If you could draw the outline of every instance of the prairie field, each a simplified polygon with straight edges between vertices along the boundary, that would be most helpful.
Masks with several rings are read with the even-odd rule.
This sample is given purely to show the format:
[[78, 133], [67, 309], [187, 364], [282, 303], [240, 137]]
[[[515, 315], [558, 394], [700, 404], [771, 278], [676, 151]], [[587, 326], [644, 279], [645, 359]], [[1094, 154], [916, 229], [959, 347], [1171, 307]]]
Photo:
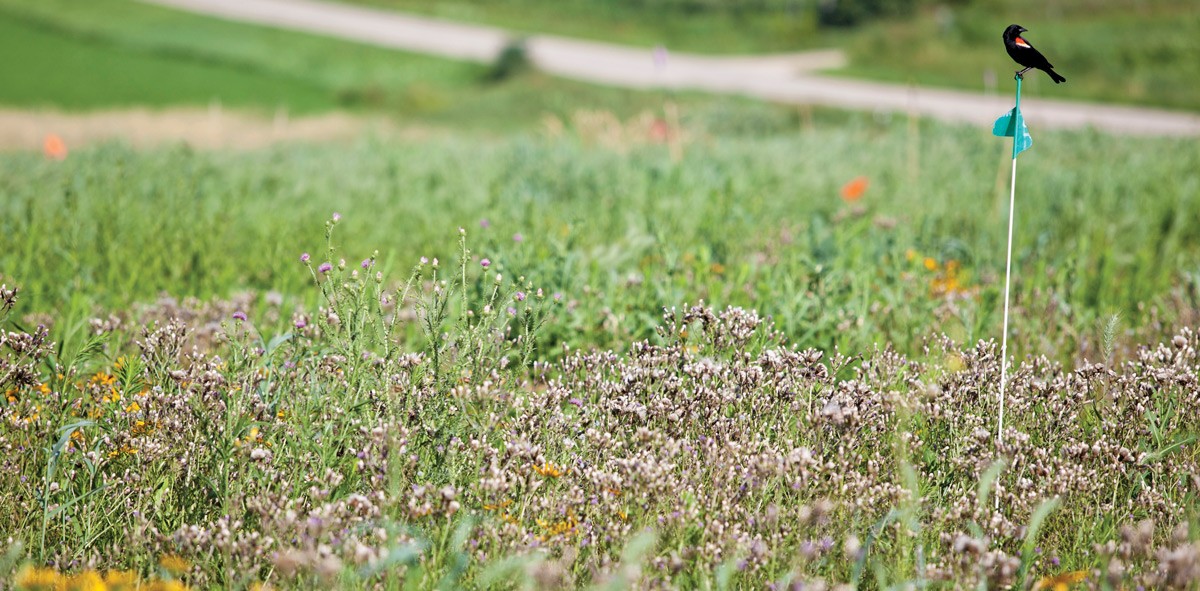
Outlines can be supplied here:
[[[688, 93], [620, 91], [564, 81], [517, 66], [463, 64], [179, 13], [126, 0], [0, 2], [0, 47], [17, 59], [0, 71], [0, 105], [39, 121], [106, 120], [167, 122], [226, 108], [261, 137], [289, 115], [331, 118], [366, 130], [325, 141], [253, 141], [243, 150], [197, 141], [76, 141], [67, 128], [37, 151], [0, 145], [0, 544], [0, 590], [334, 589], [1051, 589], [1200, 589], [1200, 159], [1195, 138], [1115, 137], [1092, 131], [1034, 131], [1035, 146], [1019, 158], [1015, 212], [1008, 211], [1011, 144], [983, 129], [894, 115], [784, 106]], [[716, 50], [774, 49], [789, 33], [739, 28], [705, 10], [670, 30], [684, 47], [711, 34]], [[934, 21], [923, 2], [915, 13], [808, 40], [815, 44], [897, 43]], [[445, 3], [465, 20], [504, 24], [528, 2]], [[634, 14], [686, 16], [688, 3], [612, 2], [593, 27]], [[1006, 382], [1000, 397], [1008, 214], [1015, 213]], [[571, 0], [538, 15], [550, 32], [573, 32], [585, 7]], [[649, 42], [650, 21], [610, 31], [617, 41]], [[1136, 13], [1159, 21], [1179, 11], [1169, 2]], [[1080, 84], [1092, 99], [1139, 97]], [[421, 0], [369, 0], [431, 13]], [[956, 10], [996, 16], [986, 6], [956, 3]], [[1182, 93], [1148, 102], [1188, 107]], [[1106, 2], [1096, 21], [1122, 13]]]
[[663, 113], [628, 119], [586, 111], [527, 135], [393, 142], [370, 138], [340, 146], [284, 146], [248, 152], [136, 151], [113, 144], [73, 152], [64, 162], [19, 153], [0, 158], [4, 221], [0, 255], [9, 328], [4, 338], [3, 511], [17, 583], [105, 576], [195, 587], [668, 587], [1023, 587], [1049, 576], [1084, 577], [1096, 588], [1195, 586], [1198, 376], [1196, 229], [1198, 156], [1186, 140], [1104, 138], [1088, 132], [1041, 133], [1018, 178], [1011, 380], [1002, 442], [996, 440], [1007, 157], [1002, 143], [971, 128], [863, 116], [804, 126], [785, 110], [734, 105], [683, 113], [662, 133]]

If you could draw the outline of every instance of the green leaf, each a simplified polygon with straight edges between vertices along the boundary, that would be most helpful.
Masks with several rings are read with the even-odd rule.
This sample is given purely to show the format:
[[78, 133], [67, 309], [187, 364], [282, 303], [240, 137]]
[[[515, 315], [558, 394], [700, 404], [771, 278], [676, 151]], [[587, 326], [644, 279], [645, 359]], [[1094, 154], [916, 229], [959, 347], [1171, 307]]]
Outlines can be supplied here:
[[273, 337], [265, 346], [265, 355], [270, 356], [274, 350], [284, 343], [291, 341], [293, 337], [293, 333], [289, 332]]
[[992, 490], [1000, 475], [1008, 463], [1005, 458], [1000, 458], [993, 462], [981, 476], [977, 488], [977, 499], [981, 507], [986, 507]]
[[1027, 575], [1033, 561], [1038, 533], [1043, 522], [1061, 503], [1060, 499], [1056, 497], [1040, 504], [1031, 517], [1030, 523], [1027, 529], [1025, 538], [1023, 542], [1021, 564], [1018, 576], [1018, 589], [1024, 588]]

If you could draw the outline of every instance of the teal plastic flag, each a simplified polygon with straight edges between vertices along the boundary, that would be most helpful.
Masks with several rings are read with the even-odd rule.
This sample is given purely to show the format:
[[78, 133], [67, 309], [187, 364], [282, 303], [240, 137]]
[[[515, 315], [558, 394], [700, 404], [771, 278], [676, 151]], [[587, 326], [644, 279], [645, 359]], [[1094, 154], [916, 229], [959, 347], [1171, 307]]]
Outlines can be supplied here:
[[1013, 160], [1017, 158], [1018, 154], [1030, 148], [1033, 142], [1020, 110], [1020, 103], [1022, 78], [1019, 74], [1016, 78], [1016, 103], [1012, 110], [998, 118], [993, 127], [993, 134], [997, 136], [1014, 138], [1013, 147]]
[[1014, 138], [1014, 159], [1019, 153], [1031, 148], [1033, 141], [1018, 107], [997, 119], [993, 128], [993, 135]]

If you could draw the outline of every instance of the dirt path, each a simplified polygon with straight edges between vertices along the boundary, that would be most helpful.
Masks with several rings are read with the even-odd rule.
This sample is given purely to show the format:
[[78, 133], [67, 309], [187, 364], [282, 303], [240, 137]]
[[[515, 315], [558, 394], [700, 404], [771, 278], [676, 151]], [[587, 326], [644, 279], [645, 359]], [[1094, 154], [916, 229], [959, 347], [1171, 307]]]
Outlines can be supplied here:
[[[1011, 99], [976, 93], [842, 79], [813, 73], [843, 65], [846, 58], [837, 50], [764, 56], [718, 57], [674, 53], [656, 58], [651, 50], [537, 34], [526, 41], [530, 59], [542, 70], [568, 78], [632, 88], [662, 87], [747, 95], [780, 102], [813, 104], [852, 109], [908, 112], [950, 121], [989, 125], [1011, 105]], [[486, 62], [492, 59], [513, 35], [505, 30], [317, 0], [141, 0], [147, 2], [229, 19], [305, 31], [388, 47], [458, 59]], [[1114, 133], [1157, 135], [1200, 135], [1200, 115], [1154, 109], [1067, 101], [1028, 99], [1022, 110], [1031, 124], [1044, 127], [1073, 128], [1090, 126]]]
[[148, 148], [182, 141], [201, 149], [249, 149], [262, 147], [278, 142], [322, 142], [357, 138], [368, 129], [379, 132], [394, 132], [386, 121], [375, 121], [344, 114], [329, 114], [309, 117], [291, 118], [281, 113], [273, 118], [213, 107], [208, 109], [182, 108], [157, 110], [139, 109], [68, 113], [51, 110], [0, 109], [0, 150], [41, 150], [47, 134], [56, 134], [70, 148], [111, 140], [119, 140], [138, 148]]

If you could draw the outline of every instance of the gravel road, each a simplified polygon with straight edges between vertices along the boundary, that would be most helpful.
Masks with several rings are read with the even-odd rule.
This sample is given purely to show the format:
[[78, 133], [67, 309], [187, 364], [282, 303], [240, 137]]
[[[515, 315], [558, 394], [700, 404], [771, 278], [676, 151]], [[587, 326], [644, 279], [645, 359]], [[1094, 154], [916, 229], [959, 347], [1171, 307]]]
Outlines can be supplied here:
[[[528, 36], [525, 43], [531, 60], [539, 69], [562, 77], [620, 87], [689, 89], [751, 96], [778, 102], [816, 105], [872, 111], [913, 113], [944, 120], [988, 126], [1011, 106], [1011, 97], [839, 78], [816, 73], [843, 65], [846, 59], [839, 51], [821, 51], [791, 54], [717, 57], [673, 52], [655, 57], [653, 50], [545, 35]], [[141, 0], [150, 3], [227, 19], [321, 34], [386, 47], [476, 62], [489, 62], [514, 35], [506, 30], [317, 0]], [[1112, 133], [1147, 135], [1200, 135], [1200, 115], [1156, 109], [1048, 99], [1025, 99], [1022, 111], [1032, 127], [1078, 128], [1089, 126]]]

